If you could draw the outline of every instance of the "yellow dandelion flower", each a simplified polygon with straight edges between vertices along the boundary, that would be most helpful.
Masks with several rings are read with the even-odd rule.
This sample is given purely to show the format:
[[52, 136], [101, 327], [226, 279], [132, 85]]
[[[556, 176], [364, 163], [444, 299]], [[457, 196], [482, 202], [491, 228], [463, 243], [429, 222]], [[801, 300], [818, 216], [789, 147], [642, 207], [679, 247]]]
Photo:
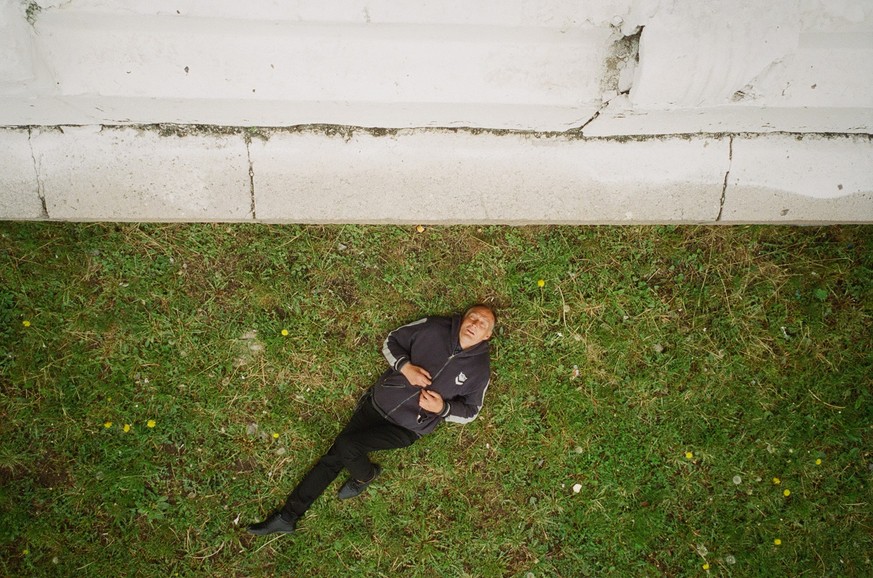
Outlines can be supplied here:
[[150, 428], [154, 428], [156, 425], [156, 421], [152, 419], [150, 420], [148, 420], [146, 425]]
[[689, 451], [685, 452], [685, 457], [688, 459], [692, 459], [694, 456], [693, 452]]
[[791, 493], [790, 490], [786, 489], [783, 491], [783, 495], [786, 497], [790, 496]]
[[425, 231], [425, 227], [421, 225], [418, 225], [416, 229], [418, 233], [422, 233]]
[[773, 480], [772, 479], [774, 485], [778, 485], [781, 484], [781, 480], [777, 477], [774, 477]]
[[287, 336], [289, 335], [289, 331], [286, 329], [282, 329], [281, 331], [281, 335], [283, 336]]
[[272, 435], [272, 436], [274, 439], [278, 439], [279, 437], [279, 433], [274, 432]]
[[778, 546], [781, 545], [782, 542], [781, 539], [777, 538], [775, 539], [774, 540], [774, 544]]
[[28, 320], [24, 320], [23, 319], [22, 324], [25, 327], [29, 327], [31, 326], [31, 322]]
[[709, 564], [707, 563], [705, 563], [702, 565], [702, 569], [705, 570], [709, 570]]
[[819, 458], [820, 459], [816, 459], [815, 463], [816, 465], [820, 465], [822, 464], [822, 460]]
[[124, 432], [126, 433], [130, 431], [131, 429], [131, 428], [130, 424], [124, 424], [123, 429]]
[[543, 279], [539, 279], [537, 282], [538, 287], [542, 288], [545, 284], [545, 280]]
[[103, 424], [105, 428], [109, 428], [112, 427], [113, 423], [111, 421], [107, 421]]

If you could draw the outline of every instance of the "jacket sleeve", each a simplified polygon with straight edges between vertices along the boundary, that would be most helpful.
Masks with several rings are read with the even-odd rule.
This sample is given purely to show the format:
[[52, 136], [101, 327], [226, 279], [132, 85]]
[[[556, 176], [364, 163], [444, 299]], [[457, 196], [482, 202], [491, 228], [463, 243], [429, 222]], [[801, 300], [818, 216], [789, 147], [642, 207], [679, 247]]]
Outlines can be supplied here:
[[483, 405], [485, 394], [490, 383], [490, 379], [486, 376], [469, 391], [462, 395], [446, 401], [444, 410], [440, 415], [447, 422], [465, 424], [469, 423], [477, 417]]
[[383, 355], [388, 363], [395, 371], [399, 371], [410, 359], [410, 353], [412, 342], [417, 332], [423, 328], [428, 319], [424, 318], [393, 330], [387, 337], [383, 345], [382, 351]]

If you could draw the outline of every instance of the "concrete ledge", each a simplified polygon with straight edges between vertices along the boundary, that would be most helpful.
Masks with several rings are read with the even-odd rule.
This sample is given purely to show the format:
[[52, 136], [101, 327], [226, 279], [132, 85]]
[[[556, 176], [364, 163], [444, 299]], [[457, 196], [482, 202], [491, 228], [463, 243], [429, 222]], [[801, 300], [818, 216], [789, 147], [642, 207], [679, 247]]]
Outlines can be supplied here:
[[738, 137], [733, 140], [732, 160], [722, 217], [724, 222], [791, 222], [811, 220], [822, 222], [873, 222], [873, 140], [867, 136], [841, 136], [837, 137], [772, 135], [766, 138]]
[[665, 135], [757, 132], [873, 133], [873, 2], [854, 0], [827, 2], [732, 0], [705, 2], [690, 0], [516, 0], [480, 2], [446, 1], [405, 5], [387, 0], [292, 1], [178, 0], [0, 0], [0, 126], [125, 125], [160, 123], [287, 127], [326, 124], [387, 128], [454, 127], [557, 132], [585, 127], [585, 136], [661, 134]]
[[[562, 0], [547, 7], [528, 1], [491, 8], [456, 4], [421, 7], [424, 17], [404, 8], [355, 1], [325, 4], [257, 2], [240, 10], [236, 2], [223, 0], [208, 3], [68, 2], [40, 11], [26, 42], [0, 44], [0, 61], [16, 59], [5, 77], [0, 74], [0, 125], [184, 123], [244, 126], [288, 126], [322, 123], [388, 127], [459, 126], [537, 130], [563, 130], [580, 127], [601, 107], [601, 75], [612, 44], [613, 29], [579, 18], [574, 3]], [[0, 3], [0, 18], [27, 30], [20, 11]], [[28, 82], [4, 82], [27, 76]]]
[[481, 126], [489, 129], [528, 130], [535, 117], [537, 130], [561, 132], [580, 127], [598, 111], [598, 105], [552, 106], [533, 104], [420, 103], [412, 102], [376, 103], [332, 102], [263, 100], [249, 101], [242, 105], [238, 99], [196, 99], [90, 96], [56, 96], [32, 98], [0, 96], [0, 126], [92, 124], [112, 126], [123, 126], [160, 123], [254, 127], [323, 124], [380, 128], [412, 128], [431, 127], [460, 128]]
[[646, 142], [572, 139], [568, 137], [438, 131], [402, 131], [384, 138], [358, 132], [349, 138], [313, 133], [277, 133], [266, 142], [253, 142], [251, 146], [259, 220], [275, 222], [538, 223], [659, 222], [704, 222], [716, 219], [728, 157], [728, 139], [653, 139]]
[[779, 223], [873, 222], [873, 140], [866, 136], [819, 136], [761, 135], [680, 137], [588, 138], [563, 134], [439, 129], [392, 130], [326, 126], [255, 130], [215, 127], [108, 127], [90, 126], [24, 130], [0, 129], [0, 219], [151, 221], [252, 221], [276, 223], [567, 223]]
[[40, 172], [48, 216], [55, 220], [172, 221], [244, 220], [251, 218], [252, 197], [246, 143], [241, 135], [212, 135], [162, 136], [155, 131], [130, 128], [64, 127], [63, 129], [34, 131], [32, 141]]
[[823, 133], [868, 134], [873, 133], [873, 108], [767, 108], [737, 105], [663, 111], [630, 108], [625, 97], [620, 97], [610, 103], [595, 119], [585, 126], [584, 135], [588, 137], [631, 135], [647, 135], [716, 133]]
[[21, 130], [0, 130], [0, 219], [38, 219], [44, 217], [37, 176], [37, 170], [31, 150], [29, 132], [26, 128]]

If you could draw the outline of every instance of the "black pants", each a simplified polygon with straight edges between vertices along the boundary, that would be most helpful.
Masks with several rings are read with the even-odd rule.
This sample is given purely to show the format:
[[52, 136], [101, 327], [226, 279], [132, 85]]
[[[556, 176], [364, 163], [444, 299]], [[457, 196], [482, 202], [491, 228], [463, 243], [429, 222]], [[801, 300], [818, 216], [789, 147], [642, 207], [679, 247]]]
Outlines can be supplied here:
[[418, 438], [417, 434], [387, 420], [373, 407], [369, 391], [360, 401], [348, 424], [337, 437], [328, 451], [304, 477], [288, 497], [283, 509], [287, 515], [302, 516], [345, 467], [353, 477], [361, 482], [371, 479], [375, 471], [367, 455], [370, 451], [401, 448], [409, 446]]

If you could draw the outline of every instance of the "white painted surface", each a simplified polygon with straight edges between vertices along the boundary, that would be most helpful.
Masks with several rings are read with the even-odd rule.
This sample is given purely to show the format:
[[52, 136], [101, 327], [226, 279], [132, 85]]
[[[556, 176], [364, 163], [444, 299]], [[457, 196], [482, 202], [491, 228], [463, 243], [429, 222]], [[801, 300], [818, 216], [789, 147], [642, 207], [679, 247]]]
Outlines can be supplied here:
[[816, 136], [798, 137], [775, 135], [766, 139], [735, 137], [733, 145], [733, 152], [726, 198], [722, 218], [726, 221], [753, 222], [792, 222], [812, 214], [819, 214], [821, 220], [834, 222], [873, 221], [873, 142], [868, 136], [831, 138]]
[[540, 138], [511, 135], [402, 131], [396, 135], [375, 137], [359, 131], [350, 138], [313, 133], [276, 133], [267, 142], [253, 141], [250, 148], [255, 178], [258, 218], [266, 221], [337, 222], [449, 222], [556, 223], [704, 221], [715, 220], [729, 157], [727, 139], [661, 139], [643, 142], [585, 141], [563, 137]]
[[37, 181], [37, 171], [30, 151], [28, 130], [1, 130], [0, 135], [0, 219], [37, 219], [43, 216]]
[[654, 111], [629, 108], [621, 97], [609, 103], [608, 107], [592, 122], [585, 127], [584, 136], [594, 137], [628, 135], [649, 135], [711, 133], [774, 133], [778, 132], [805, 133], [871, 134], [873, 123], [873, 108], [771, 108], [727, 106], [692, 109], [660, 110]]
[[485, 3], [476, 10], [460, 2], [391, 9], [386, 3], [253, 2], [241, 9], [238, 2], [106, 2], [75, 0], [39, 12], [32, 36], [33, 48], [48, 66], [41, 84], [24, 93], [0, 91], [0, 124], [106, 124], [175, 122], [180, 123], [283, 126], [320, 123], [366, 126], [470, 126], [561, 131], [577, 127], [594, 115], [601, 104], [600, 73], [610, 45], [611, 28], [584, 21], [573, 3], [554, 1], [542, 7], [533, 2]]
[[[253, 0], [39, 0], [28, 24], [23, 1], [0, 0], [0, 127], [0, 201], [0, 218], [154, 220], [251, 220], [325, 222], [481, 222], [530, 222], [713, 222], [720, 211], [723, 221], [872, 222], [869, 136], [873, 130], [873, 0], [715, 0], [703, 3], [693, 0], [499, 0], [398, 3], [391, 0]], [[151, 122], [246, 127], [291, 127], [322, 124], [411, 129], [380, 138], [359, 130], [349, 140], [311, 130], [280, 130], [266, 143], [255, 140], [248, 151], [241, 132], [161, 138]], [[519, 130], [524, 134], [434, 130], [414, 127], [464, 127]], [[778, 132], [838, 134], [836, 139], [791, 141]], [[638, 63], [621, 38], [640, 32]], [[666, 135], [663, 139], [597, 140], [616, 135]], [[731, 137], [735, 155], [721, 207]], [[249, 152], [255, 164], [254, 214], [249, 174]], [[29, 140], [20, 127], [43, 125]], [[844, 195], [830, 197], [834, 183], [843, 184]]]
[[[243, 3], [232, 0], [37, 0], [42, 7], [29, 25], [19, 0], [0, 0], [0, 125], [177, 123], [246, 126], [291, 126], [320, 123], [378, 127], [462, 126], [562, 132], [590, 121], [606, 101], [616, 101], [585, 128], [588, 135], [717, 132], [873, 132], [873, 65], [873, 0], [711, 0], [601, 0], [592, 2], [520, 0], [418, 3], [362, 0], [259, 0]], [[641, 29], [639, 64], [632, 58], [616, 59], [615, 41]]]
[[23, 91], [25, 83], [33, 79], [35, 66], [33, 60], [30, 27], [13, 0], [0, 0], [0, 57], [0, 88], [4, 94], [12, 94]]
[[696, 108], [724, 104], [752, 78], [775, 61], [795, 51], [800, 29], [798, 2], [762, 2], [731, 0], [675, 0], [661, 3], [651, 16], [642, 19], [636, 24], [644, 26], [640, 44], [640, 65], [637, 69], [631, 99], [635, 107], [646, 109]]
[[794, 0], [763, 2], [752, 0], [716, 0], [701, 2], [694, 0], [635, 1], [622, 29], [627, 33], [642, 25], [638, 67], [634, 68], [634, 81], [628, 97], [616, 99], [596, 120], [586, 127], [585, 135], [656, 134], [707, 132], [808, 132], [873, 133], [873, 23], [873, 3], [869, 0]]
[[51, 219], [89, 221], [100, 220], [194, 221], [209, 220], [243, 220], [250, 218], [251, 192], [246, 144], [241, 136], [159, 136], [156, 132], [131, 129], [102, 129], [98, 127], [64, 127], [63, 131], [53, 130], [34, 132], [32, 144], [39, 169], [48, 215]]

